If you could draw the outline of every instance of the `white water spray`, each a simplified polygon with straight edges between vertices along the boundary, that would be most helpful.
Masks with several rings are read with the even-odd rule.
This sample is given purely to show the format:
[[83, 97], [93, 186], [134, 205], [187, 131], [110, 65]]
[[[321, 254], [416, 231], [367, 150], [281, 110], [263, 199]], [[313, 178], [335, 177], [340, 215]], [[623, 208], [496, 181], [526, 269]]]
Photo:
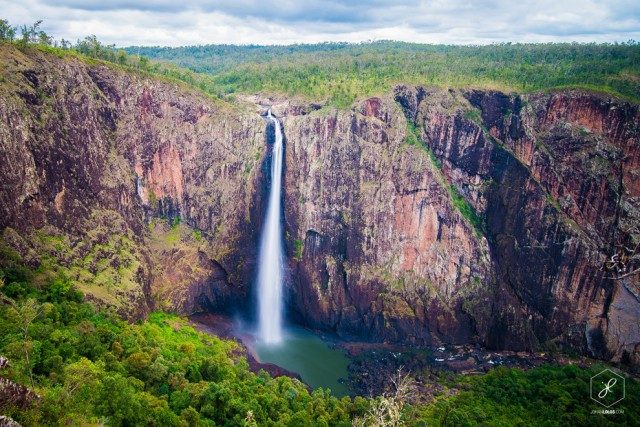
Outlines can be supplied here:
[[277, 343], [282, 341], [282, 295], [283, 273], [283, 260], [281, 220], [281, 187], [283, 159], [283, 138], [279, 121], [273, 116], [270, 109], [267, 116], [275, 124], [275, 142], [273, 146], [271, 169], [271, 184], [266, 219], [264, 225], [260, 248], [258, 274], [259, 302], [259, 332], [261, 340], [267, 343]]

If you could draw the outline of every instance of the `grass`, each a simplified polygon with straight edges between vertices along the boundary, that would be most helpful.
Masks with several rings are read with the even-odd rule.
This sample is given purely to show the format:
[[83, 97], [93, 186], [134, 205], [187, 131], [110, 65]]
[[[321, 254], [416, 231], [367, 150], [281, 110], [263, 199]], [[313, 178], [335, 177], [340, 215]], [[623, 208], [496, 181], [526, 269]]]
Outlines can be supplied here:
[[463, 114], [463, 117], [468, 120], [471, 121], [476, 124], [482, 128], [484, 127], [482, 120], [481, 114], [479, 110], [475, 108], [470, 108], [466, 110], [465, 110]]
[[[102, 303], [120, 309], [133, 310], [133, 301], [141, 300], [143, 296], [139, 282], [140, 276], [145, 270], [144, 256], [140, 246], [133, 235], [125, 229], [122, 217], [115, 211], [96, 209], [87, 221], [91, 223], [91, 227], [80, 241], [52, 226], [48, 226], [22, 235], [11, 229], [4, 230], [5, 236], [10, 233], [29, 248], [30, 252], [39, 265], [35, 270], [34, 280], [45, 282], [53, 275], [62, 277], [73, 282], [76, 287], [83, 292], [94, 297]], [[0, 246], [5, 246], [4, 240], [0, 238]]]
[[450, 184], [448, 188], [450, 196], [454, 206], [461, 214], [473, 227], [478, 238], [486, 234], [484, 221], [469, 202], [468, 203], [459, 192], [457, 188], [454, 184]]
[[299, 261], [302, 259], [303, 249], [304, 251], [304, 245], [301, 239], [295, 239], [294, 242], [294, 257], [293, 255], [294, 260]]

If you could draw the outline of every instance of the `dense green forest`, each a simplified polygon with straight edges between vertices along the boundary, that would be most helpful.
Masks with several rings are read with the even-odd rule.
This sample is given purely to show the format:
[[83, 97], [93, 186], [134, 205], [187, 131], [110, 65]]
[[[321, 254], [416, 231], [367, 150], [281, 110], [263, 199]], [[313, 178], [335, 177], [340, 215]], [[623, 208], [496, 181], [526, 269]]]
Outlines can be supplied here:
[[245, 46], [213, 45], [172, 48], [162, 47], [132, 47], [125, 49], [131, 54], [140, 54], [156, 60], [169, 62], [197, 72], [211, 74], [218, 94], [245, 92], [285, 93], [291, 95], [302, 95], [309, 99], [319, 100], [328, 99], [334, 105], [347, 106], [357, 97], [382, 93], [398, 83], [411, 83], [447, 87], [482, 87], [513, 91], [526, 92], [567, 87], [580, 87], [614, 94], [636, 101], [640, 100], [640, 44], [633, 41], [619, 44], [580, 44], [576, 43], [548, 44], [498, 44], [482, 46], [431, 45], [386, 41], [357, 44], [337, 43], [283, 46]]
[[0, 414], [8, 415], [24, 425], [93, 424], [104, 422], [110, 425], [251, 425], [255, 422], [261, 425], [349, 425], [353, 417], [364, 414], [368, 403], [363, 399], [337, 399], [321, 389], [311, 394], [301, 382], [286, 377], [272, 378], [265, 373], [252, 374], [236, 343], [197, 333], [184, 319], [156, 312], [140, 324], [129, 324], [109, 310], [98, 310], [82, 298], [65, 277], [51, 277], [47, 272], [27, 269], [15, 254], [4, 250], [0, 259], [0, 355], [8, 358], [9, 366], [0, 371], [0, 375], [37, 392], [37, 397], [24, 392], [8, 396], [0, 386]]
[[381, 420], [393, 426], [396, 421], [414, 425], [571, 425], [631, 425], [640, 423], [640, 386], [635, 379], [627, 379], [627, 400], [616, 406], [625, 413], [612, 415], [590, 414], [598, 405], [589, 399], [589, 378], [603, 368], [599, 365], [586, 369], [575, 366], [545, 366], [527, 371], [498, 368], [485, 375], [473, 377], [458, 377], [447, 381], [448, 387], [430, 403], [420, 403], [420, 393], [405, 386], [403, 392], [376, 398], [336, 398], [327, 390], [310, 391], [299, 381], [285, 377], [272, 378], [264, 372], [252, 373], [237, 343], [196, 332], [186, 320], [170, 314], [154, 313], [138, 324], [130, 324], [108, 309], [99, 309], [86, 302], [68, 279], [45, 270], [28, 268], [14, 252], [4, 247], [0, 254], [0, 355], [9, 359], [0, 358], [0, 414], [8, 415], [25, 426], [68, 424], [145, 425], [179, 426], [316, 425], [372, 425]]
[[237, 93], [283, 94], [303, 97], [313, 101], [325, 101], [330, 105], [345, 108], [360, 97], [382, 94], [398, 83], [418, 84], [442, 87], [477, 87], [519, 92], [527, 92], [565, 88], [580, 88], [607, 93], [640, 103], [640, 43], [633, 41], [611, 44], [548, 43], [544, 44], [497, 44], [482, 46], [433, 45], [386, 41], [354, 44], [344, 43], [325, 43], [309, 45], [265, 46], [208, 45], [172, 48], [166, 47], [131, 47], [120, 49], [113, 45], [104, 45], [93, 35], [73, 43], [65, 40], [56, 40], [39, 28], [40, 20], [31, 26], [13, 27], [5, 20], [0, 20], [0, 40], [15, 43], [22, 48], [30, 46], [60, 55], [78, 55], [110, 62], [128, 68], [183, 82], [217, 98], [230, 100]]

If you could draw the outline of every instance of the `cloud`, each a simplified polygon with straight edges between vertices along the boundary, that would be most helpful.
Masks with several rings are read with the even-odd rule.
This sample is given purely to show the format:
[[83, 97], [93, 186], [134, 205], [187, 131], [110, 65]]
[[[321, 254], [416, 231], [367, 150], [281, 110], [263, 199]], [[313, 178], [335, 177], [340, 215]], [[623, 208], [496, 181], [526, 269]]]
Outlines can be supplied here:
[[219, 43], [233, 43], [282, 44], [327, 41], [356, 41], [386, 39], [434, 43], [477, 44], [507, 41], [522, 42], [573, 41], [623, 41], [640, 38], [640, 3], [635, 0], [616, 0], [604, 2], [592, 0], [521, 0], [517, 2], [502, 0], [401, 0], [397, 1], [383, 0], [304, 0], [197, 0], [180, 2], [175, 0], [47, 0], [4, 0], [2, 15], [14, 24], [30, 23], [38, 19], [44, 19], [43, 28], [57, 38], [73, 40], [93, 33], [105, 42], [123, 46], [138, 44], [145, 45], [176, 45]]

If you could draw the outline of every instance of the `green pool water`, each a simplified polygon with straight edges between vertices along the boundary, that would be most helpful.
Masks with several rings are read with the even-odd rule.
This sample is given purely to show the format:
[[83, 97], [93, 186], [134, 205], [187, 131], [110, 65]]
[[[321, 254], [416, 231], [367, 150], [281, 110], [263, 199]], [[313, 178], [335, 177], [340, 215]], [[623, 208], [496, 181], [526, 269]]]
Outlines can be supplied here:
[[283, 343], [275, 345], [269, 345], [258, 342], [254, 344], [254, 349], [262, 363], [272, 363], [293, 372], [297, 373], [302, 377], [303, 381], [315, 389], [320, 387], [330, 389], [333, 395], [340, 397], [350, 394], [347, 386], [339, 382], [340, 378], [347, 379], [349, 360], [343, 351], [338, 348], [332, 348], [331, 344], [312, 332], [301, 328], [291, 328], [286, 331]]

